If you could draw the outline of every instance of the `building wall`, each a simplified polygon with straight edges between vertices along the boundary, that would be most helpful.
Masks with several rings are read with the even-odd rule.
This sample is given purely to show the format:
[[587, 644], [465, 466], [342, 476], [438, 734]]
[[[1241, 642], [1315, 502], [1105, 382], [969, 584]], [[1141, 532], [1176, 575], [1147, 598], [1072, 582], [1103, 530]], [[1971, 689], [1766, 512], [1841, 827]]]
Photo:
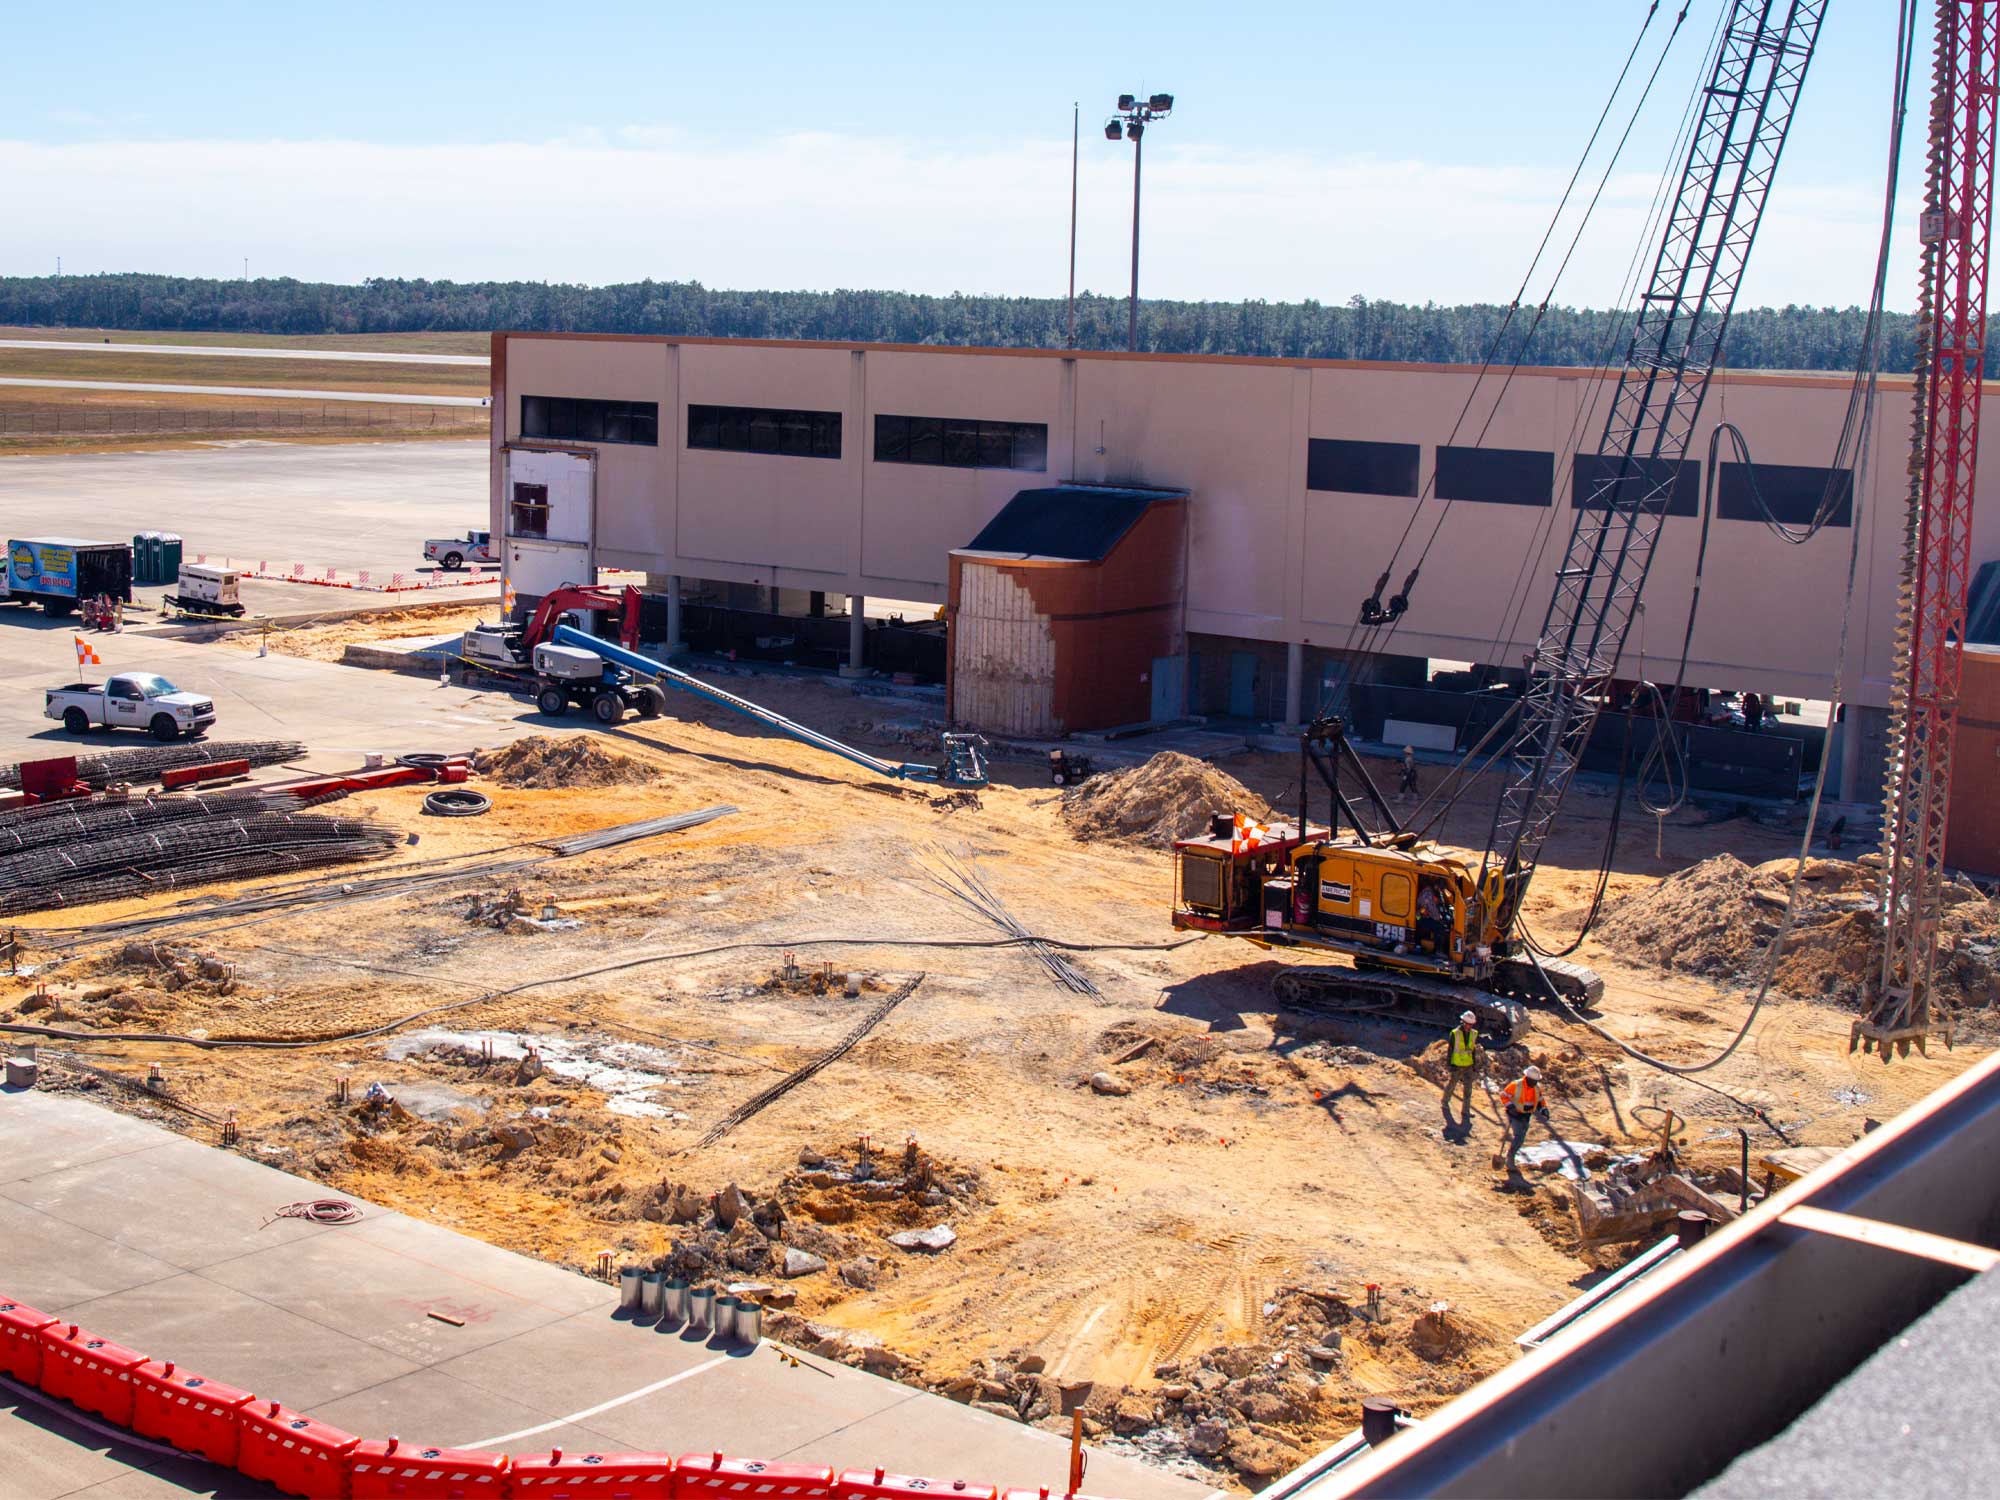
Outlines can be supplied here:
[[1964, 655], [1959, 721], [1954, 741], [1950, 809], [1946, 832], [1946, 859], [1951, 865], [1985, 876], [2000, 876], [2000, 649], [1972, 647]]
[[[495, 334], [494, 445], [518, 437], [522, 393], [659, 402], [658, 448], [603, 444], [597, 480], [601, 563], [728, 581], [942, 602], [949, 584], [948, 559], [1020, 489], [1065, 481], [1146, 483], [1190, 491], [1186, 628], [1212, 636], [1338, 650], [1361, 644], [1354, 614], [1386, 567], [1396, 591], [1435, 531], [1405, 617], [1381, 646], [1397, 654], [1518, 663], [1538, 633], [1573, 516], [1568, 472], [1558, 463], [1551, 506], [1345, 493], [1308, 488], [1308, 444], [1316, 437], [1419, 444], [1421, 487], [1428, 487], [1477, 375], [1466, 367], [565, 335]], [[1845, 698], [1870, 707], [1887, 704], [1909, 410], [1908, 382], [1884, 381], [1868, 472], [1857, 479], [1859, 528], [1829, 527], [1803, 547], [1789, 546], [1754, 519], [1714, 519], [1689, 670], [1693, 682], [1800, 697], [1830, 696], [1852, 541], [1859, 546]], [[1719, 419], [1743, 427], [1759, 466], [1828, 464], [1847, 404], [1845, 379], [1728, 373], [1716, 379], [1689, 457], [1699, 460]], [[1500, 380], [1489, 378], [1457, 441], [1561, 454], [1574, 437], [1594, 451], [1610, 388], [1577, 369], [1521, 369], [1489, 413]], [[1047, 468], [1036, 472], [874, 462], [873, 418], [884, 413], [1046, 423]], [[688, 402], [840, 411], [844, 442], [840, 460], [694, 451], [685, 447]], [[1622, 674], [1671, 674], [1688, 614], [1699, 521], [1669, 518]], [[2000, 558], [2000, 464], [1980, 474], [1973, 560]]]

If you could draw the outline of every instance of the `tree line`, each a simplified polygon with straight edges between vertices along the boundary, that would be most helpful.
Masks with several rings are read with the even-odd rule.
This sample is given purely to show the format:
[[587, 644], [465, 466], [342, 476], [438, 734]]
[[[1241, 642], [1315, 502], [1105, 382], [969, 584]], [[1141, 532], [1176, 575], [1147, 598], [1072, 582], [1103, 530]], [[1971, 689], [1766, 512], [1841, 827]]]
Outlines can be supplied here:
[[[1011, 347], [1060, 347], [1067, 341], [1064, 299], [850, 290], [824, 292], [710, 289], [694, 282], [644, 281], [601, 286], [538, 282], [457, 282], [380, 278], [353, 285], [276, 279], [216, 280], [129, 273], [82, 276], [0, 278], [0, 324], [309, 335], [504, 329]], [[1495, 304], [1412, 304], [1355, 297], [1344, 303], [1141, 300], [1140, 345], [1150, 352], [1477, 364], [1489, 354], [1502, 363], [1592, 366], [1623, 352], [1630, 318], [1619, 312], [1551, 306], [1542, 313]], [[1851, 370], [1859, 356], [1866, 316], [1861, 308], [1788, 306], [1737, 311], [1730, 325], [1725, 356], [1735, 369]], [[1075, 303], [1076, 344], [1085, 349], [1122, 349], [1127, 338], [1124, 298], [1085, 293]], [[1913, 319], [1906, 313], [1886, 317], [1885, 370], [1908, 370], [1914, 356]], [[2000, 347], [1988, 353], [1988, 376], [2000, 365]]]

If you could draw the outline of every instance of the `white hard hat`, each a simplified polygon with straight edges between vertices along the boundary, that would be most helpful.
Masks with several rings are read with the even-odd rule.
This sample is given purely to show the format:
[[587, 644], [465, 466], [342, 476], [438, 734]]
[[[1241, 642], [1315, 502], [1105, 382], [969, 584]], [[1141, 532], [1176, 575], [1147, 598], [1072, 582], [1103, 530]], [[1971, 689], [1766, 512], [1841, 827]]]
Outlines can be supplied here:
[[1468, 1025], [1476, 1023], [1477, 1018], [1474, 1012], [1468, 1010], [1461, 1013], [1460, 1020]]
[[1534, 1065], [1530, 1065], [1524, 1071], [1524, 1077], [1530, 1081], [1538, 1081], [1542, 1078], [1541, 1070]]
[[1410, 745], [1406, 745], [1402, 748], [1405, 755], [1414, 755], [1414, 746]]

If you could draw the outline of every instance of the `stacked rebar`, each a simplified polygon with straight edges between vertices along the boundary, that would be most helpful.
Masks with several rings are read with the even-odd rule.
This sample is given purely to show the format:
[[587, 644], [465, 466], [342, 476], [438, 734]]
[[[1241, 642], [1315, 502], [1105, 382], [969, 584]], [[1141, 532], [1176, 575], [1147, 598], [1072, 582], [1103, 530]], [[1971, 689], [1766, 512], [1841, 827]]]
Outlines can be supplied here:
[[[253, 768], [285, 763], [303, 756], [306, 747], [295, 741], [235, 741], [211, 742], [203, 740], [153, 745], [77, 756], [77, 779], [100, 789], [116, 782], [139, 784], [156, 781], [162, 772], [187, 766], [245, 760]], [[21, 784], [20, 766], [0, 764], [0, 788], [18, 788]]]
[[401, 840], [394, 828], [360, 817], [331, 817], [301, 812], [290, 797], [246, 792], [183, 797], [137, 798], [115, 803], [52, 804], [23, 810], [0, 821], [0, 914], [16, 914], [170, 890], [220, 880], [231, 880], [382, 857]]

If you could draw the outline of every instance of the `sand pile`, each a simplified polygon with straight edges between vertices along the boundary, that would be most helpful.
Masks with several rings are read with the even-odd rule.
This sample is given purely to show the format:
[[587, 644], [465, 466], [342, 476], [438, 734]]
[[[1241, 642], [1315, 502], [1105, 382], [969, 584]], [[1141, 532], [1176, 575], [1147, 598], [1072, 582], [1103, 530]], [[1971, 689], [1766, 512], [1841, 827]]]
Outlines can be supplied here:
[[[1752, 867], [1725, 852], [1682, 871], [1643, 891], [1608, 905], [1595, 932], [1597, 940], [1622, 957], [1728, 981], [1756, 981], [1784, 915], [1793, 860], [1779, 859]], [[1808, 860], [1801, 876], [1793, 927], [1775, 974], [1775, 987], [1790, 995], [1852, 998], [1871, 979], [1881, 958], [1876, 913], [1879, 872], [1874, 866], [1839, 860]], [[1966, 885], [1946, 885], [1935, 986], [1938, 997], [1954, 1007], [1991, 1005], [2000, 989], [2000, 906]]]
[[1212, 814], [1240, 812], [1259, 819], [1271, 816], [1267, 803], [1232, 777], [1199, 759], [1171, 751], [1158, 753], [1141, 766], [1096, 775], [1063, 796], [1063, 818], [1073, 833], [1083, 839], [1127, 839], [1159, 847], [1206, 832]]
[[478, 751], [473, 758], [473, 770], [503, 784], [534, 789], [587, 788], [643, 784], [659, 774], [654, 764], [608, 747], [600, 737], [582, 734], [529, 736], [500, 749]]

